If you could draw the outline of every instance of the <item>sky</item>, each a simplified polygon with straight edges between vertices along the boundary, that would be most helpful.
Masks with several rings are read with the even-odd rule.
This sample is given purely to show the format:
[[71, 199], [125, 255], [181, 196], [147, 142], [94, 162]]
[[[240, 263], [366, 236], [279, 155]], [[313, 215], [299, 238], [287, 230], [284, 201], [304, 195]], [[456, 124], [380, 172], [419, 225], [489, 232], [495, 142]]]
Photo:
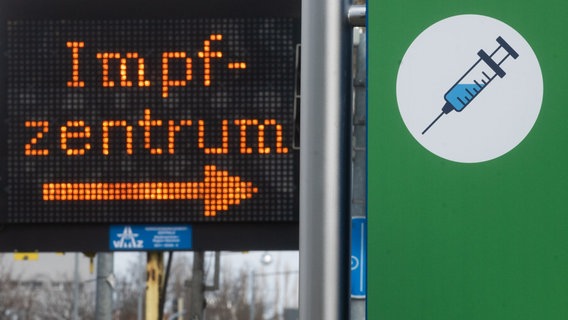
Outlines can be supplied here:
[[[266, 312], [273, 313], [275, 309], [281, 312], [285, 308], [298, 308], [299, 266], [299, 251], [264, 251], [232, 252], [222, 251], [221, 256], [221, 282], [223, 276], [240, 277], [244, 271], [248, 278], [253, 271], [255, 282], [260, 288], [263, 300], [269, 303]], [[114, 272], [117, 277], [127, 277], [133, 272], [133, 266], [146, 261], [146, 253], [134, 252], [117, 252], [114, 256]], [[190, 274], [193, 252], [175, 252], [170, 277], [174, 277], [176, 260], [186, 261], [183, 269], [184, 277], [190, 278]], [[214, 252], [205, 252], [205, 267], [207, 276], [206, 284], [213, 285]], [[164, 263], [168, 262], [168, 254], [164, 254]], [[250, 299], [250, 290], [247, 290], [247, 299]]]
[[[289, 271], [298, 270], [299, 266], [299, 258], [298, 251], [257, 251], [233, 252], [223, 251], [221, 254], [221, 265], [229, 265], [231, 269], [238, 270], [241, 268], [249, 268], [258, 273], [267, 273], [281, 271], [285, 269]], [[139, 262], [141, 254], [140, 252], [115, 252], [114, 257], [114, 271], [117, 276], [129, 273], [132, 264]], [[267, 254], [273, 258], [268, 264], [263, 262], [263, 257]], [[177, 252], [173, 255], [187, 255], [191, 256], [192, 252]], [[213, 255], [212, 253], [207, 253], [206, 259], [211, 261]], [[164, 257], [167, 262], [167, 253]]]

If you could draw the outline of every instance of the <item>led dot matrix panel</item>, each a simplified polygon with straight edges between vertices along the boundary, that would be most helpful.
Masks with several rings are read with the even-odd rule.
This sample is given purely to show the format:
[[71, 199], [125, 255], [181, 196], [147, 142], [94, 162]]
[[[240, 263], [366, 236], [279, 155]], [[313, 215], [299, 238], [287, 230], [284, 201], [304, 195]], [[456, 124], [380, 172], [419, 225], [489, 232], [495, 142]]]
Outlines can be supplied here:
[[186, 0], [132, 1], [0, 0], [1, 29], [0, 86], [0, 115], [2, 119], [1, 220], [6, 223], [170, 223], [221, 222], [298, 222], [297, 195], [298, 151], [294, 149], [294, 98], [296, 82], [296, 49], [299, 39], [299, 2], [277, 5], [252, 1], [208, 1], [205, 5]]

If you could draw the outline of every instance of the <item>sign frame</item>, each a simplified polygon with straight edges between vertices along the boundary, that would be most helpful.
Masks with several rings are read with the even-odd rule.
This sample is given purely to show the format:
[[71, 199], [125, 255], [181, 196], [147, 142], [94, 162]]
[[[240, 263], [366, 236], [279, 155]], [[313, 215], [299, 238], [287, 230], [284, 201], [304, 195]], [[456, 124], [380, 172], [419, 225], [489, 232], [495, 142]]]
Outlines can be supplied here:
[[[0, 0], [0, 19], [106, 19], [110, 20], [131, 19], [204, 19], [208, 17], [235, 18], [280, 17], [290, 18], [294, 20], [294, 35], [296, 43], [292, 44], [295, 56], [299, 40], [301, 1], [279, 1], [270, 3], [247, 0], [238, 2], [223, 0], [217, 0], [190, 4], [185, 1], [175, 0], [166, 0], [158, 5], [153, 1], [147, 0], [139, 1], [129, 0], [120, 2], [105, 0], [94, 2], [82, 2], [63, 0], [42, 1], [38, 0], [24, 0], [20, 1]], [[261, 219], [255, 222], [238, 219], [228, 223], [224, 220], [192, 222], [192, 250], [292, 250], [298, 248], [298, 187], [296, 184], [294, 209], [296, 218], [285, 221], [274, 219]], [[0, 232], [0, 251], [106, 251], [110, 248], [108, 238], [110, 223], [78, 223], [74, 222], [56, 223], [8, 223], [5, 214], [0, 214], [0, 223], [3, 223]], [[298, 141], [291, 141], [289, 147], [294, 163], [299, 163], [299, 149], [295, 147]], [[151, 219], [143, 223], [172, 225], [180, 222], [172, 220], [162, 222]], [[0, 144], [2, 161], [6, 161], [7, 144]], [[297, 139], [297, 128], [289, 127], [289, 133], [293, 140]], [[1, 126], [0, 135], [7, 138], [6, 126]], [[5, 77], [0, 77], [0, 84], [4, 89], [7, 84]], [[299, 168], [295, 167], [295, 182], [299, 181]], [[2, 64], [0, 68], [0, 74], [6, 74], [6, 65]], [[5, 166], [1, 169], [3, 178], [7, 176], [7, 170]], [[5, 117], [6, 110], [2, 108], [0, 117]], [[0, 33], [6, 34], [6, 27], [1, 27]], [[294, 81], [298, 82], [299, 75], [295, 74]], [[132, 223], [125, 220], [113, 223]], [[5, 203], [5, 195], [1, 194], [2, 202]], [[295, 93], [291, 100], [297, 103]], [[5, 50], [5, 43], [1, 43], [1, 49]], [[298, 83], [293, 91], [299, 91]], [[5, 99], [6, 95], [1, 94], [0, 99]], [[295, 116], [300, 110], [294, 110]], [[141, 222], [135, 220], [134, 225]], [[0, 208], [3, 213], [6, 208]]]
[[[568, 5], [560, 1], [478, 1], [474, 3], [435, 0], [426, 2], [416, 1], [375, 1], [368, 4], [368, 173], [369, 264], [368, 319], [529, 319], [533, 318], [562, 319], [568, 314], [565, 299], [568, 295], [566, 267], [568, 258], [564, 253], [568, 242], [565, 193], [568, 187], [567, 148], [565, 94], [568, 46], [564, 41], [553, 41], [555, 30], [565, 30]], [[489, 17], [505, 23], [524, 37], [537, 56], [543, 76], [544, 92], [542, 107], [533, 128], [523, 141], [509, 152], [494, 159], [478, 163], [458, 163], [441, 158], [420, 145], [408, 130], [402, 119], [397, 100], [397, 75], [405, 53], [417, 37], [431, 26], [447, 18], [471, 14]], [[479, 105], [471, 105], [459, 115], [466, 118], [466, 113]], [[442, 108], [446, 88], [439, 92]], [[523, 53], [519, 52], [518, 64], [524, 64]], [[495, 41], [496, 37], [488, 35], [489, 41]], [[426, 118], [424, 127], [433, 120]], [[463, 71], [455, 70], [458, 78]], [[509, 77], [515, 76], [511, 67]]]

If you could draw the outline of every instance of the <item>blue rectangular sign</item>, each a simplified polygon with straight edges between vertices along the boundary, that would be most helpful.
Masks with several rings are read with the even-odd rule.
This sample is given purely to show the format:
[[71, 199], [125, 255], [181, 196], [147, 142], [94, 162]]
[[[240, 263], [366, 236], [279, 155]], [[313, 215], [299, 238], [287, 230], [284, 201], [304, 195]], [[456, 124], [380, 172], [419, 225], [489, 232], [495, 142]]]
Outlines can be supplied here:
[[122, 251], [151, 250], [188, 250], [192, 249], [192, 229], [190, 225], [111, 225], [109, 230], [110, 250]]
[[351, 296], [354, 298], [366, 298], [366, 277], [367, 270], [366, 266], [367, 262], [366, 260], [367, 254], [367, 219], [362, 217], [354, 217], [352, 220], [352, 232], [351, 261]]

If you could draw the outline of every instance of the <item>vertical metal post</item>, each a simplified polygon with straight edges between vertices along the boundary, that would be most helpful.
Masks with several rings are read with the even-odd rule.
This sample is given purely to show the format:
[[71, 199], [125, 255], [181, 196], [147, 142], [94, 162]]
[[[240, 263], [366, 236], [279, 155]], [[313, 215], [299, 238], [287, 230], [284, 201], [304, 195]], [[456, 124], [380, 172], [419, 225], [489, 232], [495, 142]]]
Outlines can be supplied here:
[[142, 320], [143, 318], [143, 313], [144, 297], [146, 290], [146, 268], [142, 267], [144, 266], [144, 254], [141, 252], [139, 257], [140, 261], [140, 291], [138, 296], [137, 311], [137, 320]]
[[191, 294], [190, 313], [191, 313], [190, 318], [192, 320], [203, 320], [204, 298], [204, 292], [205, 288], [204, 281], [204, 251], [195, 251], [194, 255], [192, 273]]
[[254, 320], [255, 314], [255, 299], [256, 301], [255, 292], [255, 275], [254, 270], [251, 269], [249, 272], [249, 283], [250, 297], [249, 314], [249, 318], [250, 320]]
[[300, 185], [300, 320], [345, 320], [349, 318], [350, 226], [351, 142], [352, 29], [347, 18], [350, 2], [346, 0], [304, 0], [302, 4], [301, 136]]
[[159, 320], [159, 307], [160, 295], [164, 270], [163, 259], [163, 253], [159, 252], [148, 252], [147, 257], [147, 278], [146, 301], [146, 320]]
[[[353, 217], [366, 217], [366, 33], [359, 28], [356, 28], [354, 34], [355, 43], [359, 43], [356, 47], [356, 53], [354, 83], [354, 93], [353, 146], [353, 186], [351, 211]], [[351, 320], [366, 320], [366, 298], [351, 299]]]
[[215, 254], [215, 258], [214, 277], [214, 282], [212, 286], [206, 286], [206, 290], [210, 290], [214, 291], [219, 289], [220, 271], [221, 256], [220, 251], [216, 251]]
[[177, 302], [177, 306], [178, 314], [179, 314], [178, 318], [183, 319], [183, 315], [185, 314], [184, 305], [184, 299], [180, 297], [180, 298], [177, 299], [176, 304]]
[[108, 320], [112, 319], [112, 294], [113, 289], [112, 285], [113, 269], [113, 253], [97, 253], [97, 270], [96, 293], [96, 305], [95, 320]]
[[74, 299], [73, 297], [72, 314], [72, 320], [79, 320], [79, 316], [78, 314], [80, 298], [79, 281], [79, 253], [77, 252], [75, 253], [74, 262], [74, 272], [73, 289], [73, 293]]

